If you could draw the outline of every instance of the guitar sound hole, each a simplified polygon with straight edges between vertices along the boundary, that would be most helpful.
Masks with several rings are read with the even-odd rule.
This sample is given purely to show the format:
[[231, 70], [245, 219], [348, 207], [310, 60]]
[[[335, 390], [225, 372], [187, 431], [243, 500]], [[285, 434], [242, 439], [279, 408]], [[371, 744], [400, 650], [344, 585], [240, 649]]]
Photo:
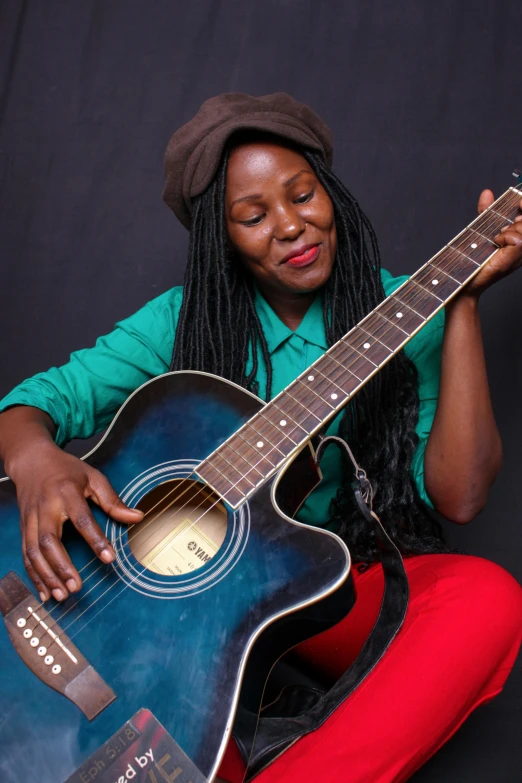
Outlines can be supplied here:
[[198, 482], [186, 479], [175, 479], [160, 484], [140, 500], [136, 506], [146, 514], [141, 522], [129, 528], [129, 544], [134, 557], [149, 570], [162, 575], [181, 575], [197, 570], [211, 560], [219, 550], [225, 538], [227, 526], [227, 514], [224, 504], [212, 490]]

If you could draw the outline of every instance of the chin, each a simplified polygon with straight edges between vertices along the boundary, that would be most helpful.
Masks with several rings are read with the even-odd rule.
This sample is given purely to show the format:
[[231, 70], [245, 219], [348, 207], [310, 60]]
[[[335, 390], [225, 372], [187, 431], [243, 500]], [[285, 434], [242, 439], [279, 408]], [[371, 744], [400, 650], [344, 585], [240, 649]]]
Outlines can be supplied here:
[[329, 278], [331, 273], [331, 267], [327, 270], [313, 270], [303, 269], [300, 273], [300, 270], [295, 270], [296, 274], [294, 278], [285, 280], [285, 289], [294, 293], [310, 293], [319, 290], [325, 285]]

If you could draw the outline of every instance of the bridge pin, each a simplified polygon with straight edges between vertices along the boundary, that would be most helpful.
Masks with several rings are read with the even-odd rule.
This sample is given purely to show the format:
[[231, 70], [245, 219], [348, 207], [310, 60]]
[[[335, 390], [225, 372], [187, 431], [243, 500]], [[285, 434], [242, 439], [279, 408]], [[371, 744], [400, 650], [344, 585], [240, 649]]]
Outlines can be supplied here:
[[24, 618], [19, 618], [17, 621], [17, 626], [21, 628], [25, 627], [26, 623], [26, 619]]
[[47, 655], [44, 660], [44, 663], [47, 665], [51, 665], [54, 661], [54, 657], [51, 655]]
[[38, 646], [40, 641], [38, 637], [32, 637], [30, 641], [30, 645], [33, 647], [37, 647]]
[[59, 664], [55, 664], [52, 668], [52, 672], [53, 674], [58, 675], [61, 671], [61, 667]]
[[42, 657], [46, 654], [47, 650], [48, 649], [44, 646], [40, 646], [37, 651], [38, 655]]
[[32, 631], [30, 628], [26, 628], [23, 633], [24, 638], [29, 639], [32, 635]]

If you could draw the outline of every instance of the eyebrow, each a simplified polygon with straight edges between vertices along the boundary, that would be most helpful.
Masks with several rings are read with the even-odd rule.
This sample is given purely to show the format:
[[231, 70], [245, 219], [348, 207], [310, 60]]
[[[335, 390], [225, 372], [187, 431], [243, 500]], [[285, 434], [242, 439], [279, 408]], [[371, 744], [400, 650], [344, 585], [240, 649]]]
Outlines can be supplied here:
[[[254, 193], [237, 199], [233, 201], [230, 205], [230, 209], [237, 203], [248, 201], [254, 201], [262, 199], [263, 195], [258, 193]], [[288, 187], [292, 184], [304, 173], [313, 173], [306, 169], [302, 169], [290, 178], [287, 181], [283, 183], [283, 187]]]

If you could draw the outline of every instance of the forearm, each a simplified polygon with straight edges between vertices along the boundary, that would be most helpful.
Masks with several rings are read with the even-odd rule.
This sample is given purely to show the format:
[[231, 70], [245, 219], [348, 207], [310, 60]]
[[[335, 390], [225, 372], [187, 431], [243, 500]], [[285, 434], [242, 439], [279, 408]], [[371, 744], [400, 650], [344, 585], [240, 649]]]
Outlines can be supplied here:
[[13, 479], [17, 466], [24, 460], [24, 456], [29, 454], [37, 449], [39, 445], [54, 445], [54, 437], [56, 428], [50, 416], [38, 408], [26, 406], [17, 406], [0, 413], [0, 458], [3, 462], [6, 473]]
[[442, 357], [440, 392], [435, 417], [425, 452], [425, 482], [427, 491], [437, 510], [447, 518], [457, 522], [468, 522], [484, 507], [489, 489], [501, 466], [502, 447], [492, 408], [489, 390], [478, 310], [478, 299], [465, 295], [459, 297], [447, 307]]

